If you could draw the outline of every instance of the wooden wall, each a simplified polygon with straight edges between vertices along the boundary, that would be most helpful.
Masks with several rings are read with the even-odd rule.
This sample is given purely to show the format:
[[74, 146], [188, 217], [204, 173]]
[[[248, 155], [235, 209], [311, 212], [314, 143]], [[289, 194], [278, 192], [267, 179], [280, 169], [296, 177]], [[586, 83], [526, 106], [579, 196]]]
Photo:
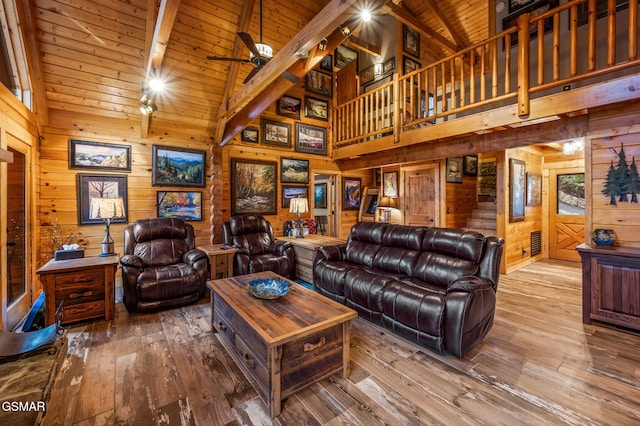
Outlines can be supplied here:
[[640, 204], [631, 202], [631, 195], [626, 196], [628, 202], [620, 202], [618, 197], [615, 205], [610, 205], [610, 198], [602, 193], [609, 169], [612, 164], [615, 168], [620, 160], [619, 153], [623, 147], [628, 167], [635, 158], [636, 166], [640, 166], [640, 105], [635, 105], [624, 109], [618, 108], [604, 109], [590, 116], [590, 132], [587, 140], [585, 164], [586, 170], [586, 182], [591, 182], [587, 187], [587, 207], [585, 233], [586, 242], [591, 243], [591, 233], [593, 229], [602, 228], [612, 228], [617, 234], [617, 245], [629, 247], [640, 247]]
[[446, 211], [445, 226], [452, 228], [463, 228], [467, 227], [467, 219], [471, 218], [474, 209], [477, 208], [477, 176], [468, 176], [463, 174], [461, 183], [456, 183], [448, 182], [445, 184], [446, 204]]

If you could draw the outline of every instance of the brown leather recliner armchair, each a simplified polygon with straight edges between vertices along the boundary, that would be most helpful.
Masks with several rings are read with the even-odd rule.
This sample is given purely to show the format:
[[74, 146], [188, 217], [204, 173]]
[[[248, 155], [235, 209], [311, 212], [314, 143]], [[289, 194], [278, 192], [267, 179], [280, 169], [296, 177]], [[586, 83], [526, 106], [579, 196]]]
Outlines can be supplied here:
[[223, 223], [223, 232], [225, 244], [233, 247], [238, 250], [234, 257], [234, 275], [241, 275], [265, 271], [272, 271], [282, 276], [293, 279], [295, 274], [295, 257], [293, 248], [289, 242], [280, 240], [275, 240], [271, 224], [262, 216], [256, 215], [232, 216], [229, 221]]
[[121, 258], [124, 298], [124, 303], [128, 312], [150, 312], [182, 306], [196, 302], [205, 295], [207, 280], [209, 276], [209, 261], [205, 252], [195, 248], [195, 233], [192, 225], [176, 218], [141, 219], [124, 228], [124, 254]]

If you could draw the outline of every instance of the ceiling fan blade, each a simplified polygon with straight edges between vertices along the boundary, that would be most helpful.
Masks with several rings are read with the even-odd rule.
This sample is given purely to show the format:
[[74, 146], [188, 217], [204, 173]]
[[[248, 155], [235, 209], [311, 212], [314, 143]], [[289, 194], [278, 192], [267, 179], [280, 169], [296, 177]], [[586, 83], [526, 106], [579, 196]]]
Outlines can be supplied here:
[[251, 62], [251, 61], [247, 59], [235, 58], [227, 57], [211, 56], [207, 56], [206, 59], [209, 60], [219, 60], [226, 61], [245, 62]]
[[281, 76], [288, 80], [292, 83], [296, 84], [300, 79], [299, 77], [295, 75], [288, 71], [285, 71], [281, 73]]
[[253, 54], [255, 56], [262, 59], [262, 56], [258, 50], [256, 45], [251, 36], [251, 35], [245, 32], [237, 32], [237, 33], [240, 38], [245, 44]]
[[243, 82], [244, 83], [246, 83], [252, 79], [261, 68], [259, 67], [255, 67], [257, 68], [252, 69], [247, 76]]

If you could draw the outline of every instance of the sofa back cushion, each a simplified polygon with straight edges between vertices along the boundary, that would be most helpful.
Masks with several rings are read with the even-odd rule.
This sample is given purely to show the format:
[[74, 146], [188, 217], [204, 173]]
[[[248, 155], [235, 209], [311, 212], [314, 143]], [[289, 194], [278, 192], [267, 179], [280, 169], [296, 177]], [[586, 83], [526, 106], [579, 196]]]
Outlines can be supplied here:
[[381, 245], [383, 235], [387, 225], [373, 222], [359, 222], [351, 228], [347, 242], [346, 253], [346, 260], [353, 263], [365, 266], [372, 266], [374, 257]]
[[382, 245], [377, 252], [373, 260], [373, 267], [396, 274], [408, 276], [412, 276], [417, 260], [419, 256], [422, 242], [424, 236], [425, 228], [400, 225], [387, 225], [383, 234], [381, 242]]
[[232, 216], [229, 221], [229, 228], [232, 240], [227, 243], [237, 248], [243, 249], [249, 252], [251, 256], [263, 254], [268, 252], [270, 246], [274, 239], [271, 225], [263, 216], [255, 215], [247, 215], [243, 216]]

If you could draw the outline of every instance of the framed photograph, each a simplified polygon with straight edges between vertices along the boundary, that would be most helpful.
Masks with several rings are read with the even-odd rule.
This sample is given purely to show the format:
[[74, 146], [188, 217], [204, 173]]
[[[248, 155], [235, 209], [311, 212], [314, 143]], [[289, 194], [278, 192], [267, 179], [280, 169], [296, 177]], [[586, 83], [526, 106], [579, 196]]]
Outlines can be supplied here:
[[541, 205], [542, 197], [542, 175], [535, 173], [527, 173], [527, 200], [526, 202], [527, 206], [537, 206]]
[[[549, 10], [558, 6], [558, 0], [541, 0], [526, 6], [524, 6], [515, 13], [509, 15], [503, 19], [503, 24], [502, 29], [503, 31], [513, 26], [517, 26], [517, 21], [519, 16], [524, 13], [529, 13], [531, 18], [532, 18], [548, 11]], [[553, 19], [552, 17], [545, 20], [544, 25], [544, 34], [553, 30]], [[537, 37], [538, 25], [536, 24], [530, 26], [530, 37], [532, 41]], [[516, 45], [518, 40], [517, 33], [511, 34], [511, 46]]]
[[508, 13], [510, 14], [515, 12], [534, 2], [536, 0], [509, 0], [508, 3]]
[[333, 71], [333, 55], [329, 54], [328, 54], [321, 61], [319, 66], [321, 70], [323, 70], [331, 72]]
[[467, 176], [478, 176], [478, 155], [466, 155], [462, 158], [464, 159], [463, 164], [463, 174]]
[[397, 198], [398, 196], [398, 174], [397, 170], [392, 172], [384, 172], [382, 182], [383, 192], [383, 196]]
[[359, 210], [361, 199], [361, 178], [353, 178], [343, 177], [342, 182], [342, 210]]
[[205, 187], [205, 175], [206, 151], [182, 148], [152, 145], [152, 186], [180, 186]]
[[276, 146], [284, 148], [291, 148], [291, 125], [287, 123], [261, 118], [262, 144]]
[[341, 68], [353, 61], [356, 61], [356, 68], [357, 70], [358, 51], [354, 50], [343, 45], [339, 45], [334, 52], [334, 66], [337, 68]]
[[256, 128], [246, 128], [242, 130], [241, 135], [241, 141], [245, 142], [258, 143], [259, 143], [259, 130]]
[[280, 171], [280, 177], [281, 183], [288, 183], [309, 184], [309, 161], [307, 160], [281, 158]]
[[198, 191], [157, 191], [157, 218], [178, 218], [187, 221], [202, 221], [202, 192]]
[[[589, 3], [585, 2], [577, 5], [578, 10], [577, 25], [580, 26], [586, 24], [588, 21], [589, 12], [588, 11], [588, 4]], [[608, 0], [596, 0], [596, 20], [607, 16], [608, 12]], [[628, 0], [618, 0], [616, 3], [616, 13], [628, 8], [629, 2]]]
[[452, 157], [446, 159], [446, 183], [462, 183], [463, 177], [463, 157]]
[[406, 56], [403, 56], [403, 74], [407, 74], [412, 72], [422, 67], [421, 63], [418, 62]]
[[131, 146], [107, 143], [85, 141], [69, 139], [69, 169], [102, 170], [126, 172], [131, 172]]
[[385, 75], [390, 73], [394, 71], [396, 67], [396, 63], [395, 56], [383, 62], [383, 74]]
[[318, 183], [314, 185], [314, 208], [327, 208], [327, 183]]
[[91, 214], [90, 207], [92, 198], [115, 198], [120, 197], [123, 199], [125, 214], [125, 218], [113, 219], [112, 223], [127, 223], [128, 210], [127, 201], [127, 176], [112, 174], [107, 175], [93, 174], [86, 174], [78, 173], [77, 178], [78, 220], [78, 225], [104, 224], [104, 220], [99, 218], [91, 218]]
[[420, 33], [403, 23], [403, 51], [419, 59], [420, 57]]
[[305, 96], [305, 117], [319, 120], [328, 121], [328, 101], [320, 99], [309, 96]]
[[374, 69], [374, 65], [372, 65], [368, 67], [361, 71], [360, 76], [360, 81], [361, 85], [367, 83], [371, 81], [375, 78]]
[[509, 222], [517, 222], [525, 220], [525, 163], [521, 160], [510, 158], [509, 161]]
[[248, 214], [277, 214], [277, 208], [276, 199], [277, 195], [277, 163], [268, 161], [239, 159], [231, 159], [231, 215]]
[[278, 99], [276, 103], [276, 113], [279, 115], [285, 116], [292, 119], [299, 120], [301, 116], [301, 99], [285, 95]]
[[290, 200], [293, 198], [303, 197], [308, 199], [308, 186], [294, 186], [282, 185], [282, 208], [288, 209], [290, 206]]
[[315, 126], [301, 123], [296, 123], [296, 132], [295, 151], [314, 154], [326, 155], [327, 149], [327, 128]]
[[310, 70], [306, 77], [306, 90], [310, 92], [328, 97], [333, 97], [333, 75], [327, 74], [314, 70]]

